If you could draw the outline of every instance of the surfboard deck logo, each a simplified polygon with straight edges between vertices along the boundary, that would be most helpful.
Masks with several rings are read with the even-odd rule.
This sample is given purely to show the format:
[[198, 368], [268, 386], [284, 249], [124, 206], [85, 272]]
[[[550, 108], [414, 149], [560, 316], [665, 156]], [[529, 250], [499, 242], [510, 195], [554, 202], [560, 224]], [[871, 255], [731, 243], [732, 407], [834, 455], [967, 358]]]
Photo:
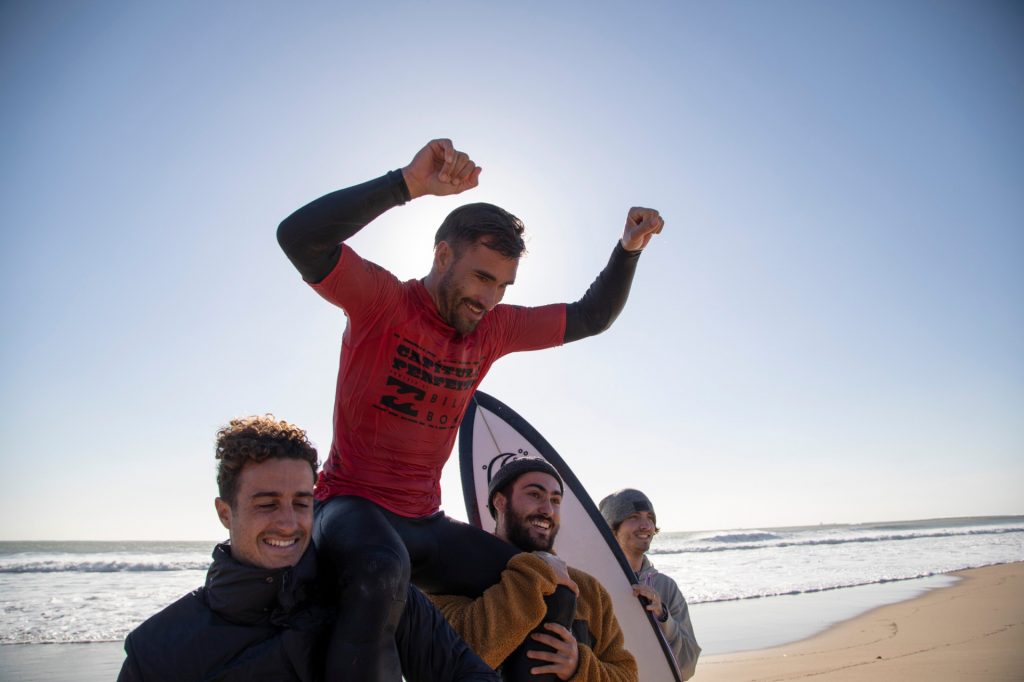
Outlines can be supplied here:
[[528, 422], [506, 405], [486, 393], [476, 391], [463, 419], [459, 435], [459, 453], [463, 492], [469, 522], [489, 532], [494, 532], [495, 523], [487, 508], [488, 485], [494, 473], [511, 460], [527, 457], [544, 458], [563, 478], [564, 490], [560, 516], [560, 529], [555, 542], [555, 552], [570, 565], [591, 575], [601, 582], [611, 596], [616, 617], [623, 631], [626, 647], [637, 660], [640, 680], [644, 682], [682, 682], [670, 649], [652, 615], [644, 609], [631, 590], [636, 578], [612, 533], [586, 490], [560, 455]]

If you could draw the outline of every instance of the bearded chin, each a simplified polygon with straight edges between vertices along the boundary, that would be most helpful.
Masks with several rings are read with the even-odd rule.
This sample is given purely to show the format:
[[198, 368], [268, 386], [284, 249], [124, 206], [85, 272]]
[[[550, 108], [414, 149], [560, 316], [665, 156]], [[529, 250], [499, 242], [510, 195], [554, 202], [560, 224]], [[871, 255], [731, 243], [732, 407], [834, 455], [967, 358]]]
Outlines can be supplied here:
[[553, 546], [556, 533], [554, 528], [546, 539], [534, 537], [530, 533], [530, 526], [526, 519], [510, 509], [508, 515], [506, 532], [510, 543], [523, 551], [545, 551], [550, 552]]
[[453, 313], [450, 315], [450, 319], [445, 321], [461, 335], [465, 336], [470, 334], [475, 330], [478, 325], [477, 321], [472, 321], [461, 319]]
[[438, 287], [440, 301], [444, 308], [438, 311], [445, 323], [456, 330], [459, 334], [464, 336], [473, 332], [477, 326], [478, 322], [473, 320], [460, 319], [456, 313], [461, 302], [460, 294], [452, 284], [452, 272], [450, 270], [443, 275]]

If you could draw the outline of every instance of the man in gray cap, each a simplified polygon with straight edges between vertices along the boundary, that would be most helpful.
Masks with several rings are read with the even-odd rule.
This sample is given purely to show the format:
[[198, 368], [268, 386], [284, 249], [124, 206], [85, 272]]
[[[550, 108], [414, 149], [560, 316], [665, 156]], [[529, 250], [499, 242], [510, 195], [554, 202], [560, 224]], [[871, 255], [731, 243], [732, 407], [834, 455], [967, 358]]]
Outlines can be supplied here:
[[647, 609], [654, 615], [675, 657], [683, 679], [693, 677], [701, 648], [696, 641], [686, 601], [674, 580], [656, 570], [646, 555], [653, 538], [659, 531], [653, 506], [645, 494], [638, 490], [626, 488], [609, 495], [600, 502], [599, 509], [612, 530], [632, 569], [637, 575], [638, 584], [633, 586], [634, 593], [648, 602]]
[[[611, 597], [595, 578], [566, 564], [551, 553], [559, 528], [563, 483], [555, 468], [539, 457], [511, 457], [490, 479], [487, 505], [496, 522], [495, 535], [523, 551], [509, 561], [498, 584], [488, 589], [477, 599], [452, 595], [431, 597], [451, 624], [484, 661], [501, 671], [504, 680], [570, 680], [577, 682], [637, 682], [638, 674], [635, 658], [624, 648], [624, 635], [615, 617]], [[534, 667], [519, 665], [523, 658], [508, 656], [529, 638], [550, 647], [550, 651], [528, 651], [524, 656]]]

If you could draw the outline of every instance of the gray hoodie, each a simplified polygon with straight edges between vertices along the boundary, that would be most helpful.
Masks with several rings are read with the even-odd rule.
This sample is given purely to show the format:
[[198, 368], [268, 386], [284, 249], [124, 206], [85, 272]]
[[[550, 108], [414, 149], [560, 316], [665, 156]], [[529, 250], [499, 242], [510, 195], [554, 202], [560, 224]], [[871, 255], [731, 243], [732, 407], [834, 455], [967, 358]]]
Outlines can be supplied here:
[[656, 617], [662, 631], [677, 662], [683, 681], [693, 677], [701, 648], [696, 641], [686, 601], [674, 580], [666, 575], [659, 573], [645, 554], [641, 568], [637, 575], [639, 583], [650, 586], [657, 592], [663, 603], [667, 618], [663, 621]]

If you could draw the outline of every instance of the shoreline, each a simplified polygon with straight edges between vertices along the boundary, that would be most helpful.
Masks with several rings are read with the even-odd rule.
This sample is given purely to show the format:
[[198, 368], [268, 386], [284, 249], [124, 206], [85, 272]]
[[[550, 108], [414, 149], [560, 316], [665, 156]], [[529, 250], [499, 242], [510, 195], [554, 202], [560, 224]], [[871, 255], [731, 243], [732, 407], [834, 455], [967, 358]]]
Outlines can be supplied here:
[[746, 651], [766, 649], [798, 642], [814, 636], [837, 624], [853, 619], [882, 606], [899, 603], [957, 583], [961, 579], [951, 574], [937, 574], [930, 576], [794, 594], [776, 595], [759, 598], [689, 604], [690, 613], [704, 656], [739, 653]]
[[[825, 593], [771, 597], [751, 602], [726, 602], [691, 605], [698, 641], [706, 648], [699, 661], [693, 682], [782, 682], [810, 677], [847, 682], [890, 680], [913, 682], [953, 679], [1000, 682], [1018, 682], [1024, 678], [1024, 561], [965, 570], [924, 579], [879, 585], [873, 594], [859, 586]], [[0, 645], [0, 679], [63, 682], [88, 682], [115, 679], [124, 657], [122, 641], [115, 642]], [[734, 630], [735, 649], [720, 637], [718, 650], [733, 653], [714, 653], [712, 632], [716, 627], [723, 632]], [[768, 637], [774, 644], [760, 646], [757, 637]], [[709, 615], [715, 609], [717, 626]]]
[[[931, 590], [907, 600], [879, 606], [809, 637], [783, 645], [739, 652], [701, 656], [693, 682], [783, 682], [811, 677], [844, 682], [874, 682], [878, 680], [898, 680], [905, 682], [963, 679], [988, 682], [1017, 682], [1024, 678], [1024, 561], [953, 572], [949, 575], [958, 579], [954, 584]], [[694, 624], [700, 641], [699, 623]]]

